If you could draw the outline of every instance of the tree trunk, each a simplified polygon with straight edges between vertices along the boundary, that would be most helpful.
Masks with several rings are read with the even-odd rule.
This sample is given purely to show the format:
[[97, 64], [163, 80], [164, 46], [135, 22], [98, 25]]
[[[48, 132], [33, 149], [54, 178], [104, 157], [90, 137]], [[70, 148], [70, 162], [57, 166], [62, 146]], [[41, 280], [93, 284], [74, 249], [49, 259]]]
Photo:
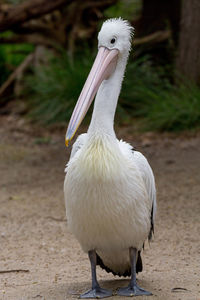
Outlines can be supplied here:
[[198, 84], [200, 84], [200, 4], [199, 0], [183, 0], [182, 5], [181, 28], [179, 44], [176, 63], [176, 66], [179, 73], [184, 76]]
[[162, 31], [167, 29], [172, 31], [172, 37], [176, 45], [178, 38], [179, 26], [180, 18], [181, 0], [143, 0], [142, 11], [141, 16], [138, 21], [134, 24], [136, 28], [136, 33], [138, 37], [151, 34], [158, 31]]
[[141, 47], [139, 51], [138, 50], [139, 55], [143, 55], [148, 54], [153, 60], [155, 65], [168, 65], [174, 63], [175, 56], [174, 55], [178, 42], [179, 29], [181, 10], [181, 0], [142, 0], [142, 9], [140, 18], [132, 22], [132, 23], [135, 28], [135, 35], [136, 39], [143, 40], [151, 40], [145, 47]]
[[56, 9], [69, 3], [72, 0], [55, 0], [51, 1], [41, 0], [28, 0], [30, 1], [25, 1], [24, 3], [4, 9], [4, 5], [0, 5], [0, 32], [2, 32], [6, 30], [12, 30], [14, 27], [31, 19], [37, 18], [47, 13], [49, 13]]

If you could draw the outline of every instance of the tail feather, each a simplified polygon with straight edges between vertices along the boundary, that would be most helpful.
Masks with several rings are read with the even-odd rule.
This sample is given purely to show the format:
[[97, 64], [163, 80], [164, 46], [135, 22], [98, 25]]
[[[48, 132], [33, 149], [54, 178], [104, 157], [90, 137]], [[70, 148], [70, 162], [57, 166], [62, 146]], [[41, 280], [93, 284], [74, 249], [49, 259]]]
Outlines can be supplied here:
[[[110, 273], [110, 272], [115, 276], [117, 276], [122, 277], [120, 276], [126, 277], [130, 277], [131, 275], [131, 268], [130, 268], [123, 273], [122, 274], [114, 271], [109, 268], [110, 267], [105, 266], [102, 260], [98, 254], [97, 255], [97, 265], [98, 265], [107, 272]], [[141, 251], [138, 251], [138, 256], [136, 266], [136, 273], [141, 272], [142, 272], [143, 268], [141, 255]]]

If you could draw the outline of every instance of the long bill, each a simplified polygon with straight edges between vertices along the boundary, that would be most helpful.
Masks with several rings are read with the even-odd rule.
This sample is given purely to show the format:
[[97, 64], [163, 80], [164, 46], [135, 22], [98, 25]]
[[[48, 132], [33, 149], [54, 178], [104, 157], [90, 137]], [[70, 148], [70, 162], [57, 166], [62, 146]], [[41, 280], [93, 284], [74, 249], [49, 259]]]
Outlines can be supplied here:
[[69, 123], [66, 135], [65, 142], [66, 146], [67, 146], [75, 134], [81, 123], [90, 106], [99, 87], [103, 80], [108, 79], [115, 69], [117, 63], [118, 53], [119, 53], [117, 49], [109, 49], [104, 47], [100, 47], [93, 65], [91, 70], [85, 83], [73, 112]]

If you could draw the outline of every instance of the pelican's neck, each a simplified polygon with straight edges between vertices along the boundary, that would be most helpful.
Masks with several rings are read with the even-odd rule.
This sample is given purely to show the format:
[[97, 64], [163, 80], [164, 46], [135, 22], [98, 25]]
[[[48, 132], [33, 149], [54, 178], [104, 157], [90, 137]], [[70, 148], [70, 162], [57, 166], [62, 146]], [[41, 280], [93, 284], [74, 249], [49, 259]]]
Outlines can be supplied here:
[[121, 88], [121, 86], [125, 69], [128, 55], [125, 57], [120, 57], [117, 64], [116, 68], [114, 72], [108, 79], [103, 81], [97, 93], [95, 101], [94, 106], [91, 122], [88, 131], [89, 136], [98, 135], [98, 134], [103, 136], [106, 135], [115, 136], [114, 127], [113, 128], [114, 119], [117, 103]]

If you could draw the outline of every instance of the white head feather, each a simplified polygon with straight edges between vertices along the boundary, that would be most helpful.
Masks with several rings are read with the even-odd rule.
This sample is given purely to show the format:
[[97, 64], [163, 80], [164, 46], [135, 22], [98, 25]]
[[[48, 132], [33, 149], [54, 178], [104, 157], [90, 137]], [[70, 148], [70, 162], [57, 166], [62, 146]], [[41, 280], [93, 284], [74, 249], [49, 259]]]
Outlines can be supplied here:
[[121, 18], [114, 18], [108, 20], [104, 22], [100, 31], [98, 35], [98, 47], [103, 46], [108, 48], [109, 49], [118, 49], [120, 53], [121, 54], [125, 53], [129, 53], [131, 49], [131, 39], [133, 35], [134, 29], [129, 23], [128, 21], [124, 20]]

